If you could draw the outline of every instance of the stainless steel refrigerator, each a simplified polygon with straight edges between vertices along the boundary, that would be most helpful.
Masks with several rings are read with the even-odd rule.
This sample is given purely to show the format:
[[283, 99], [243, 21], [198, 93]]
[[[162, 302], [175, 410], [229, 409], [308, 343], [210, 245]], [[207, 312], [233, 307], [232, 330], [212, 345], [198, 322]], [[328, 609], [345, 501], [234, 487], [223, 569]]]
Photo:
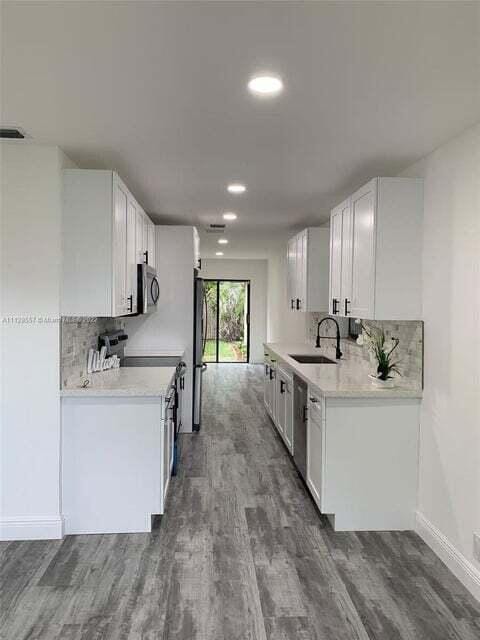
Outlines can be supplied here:
[[204, 315], [206, 311], [204, 285], [203, 279], [198, 277], [196, 269], [194, 272], [194, 332], [193, 339], [194, 343], [193, 354], [193, 412], [192, 427], [193, 431], [199, 431], [201, 427], [202, 380], [202, 377], [207, 365], [203, 361], [203, 356], [205, 344], [205, 337], [206, 323], [204, 320]]

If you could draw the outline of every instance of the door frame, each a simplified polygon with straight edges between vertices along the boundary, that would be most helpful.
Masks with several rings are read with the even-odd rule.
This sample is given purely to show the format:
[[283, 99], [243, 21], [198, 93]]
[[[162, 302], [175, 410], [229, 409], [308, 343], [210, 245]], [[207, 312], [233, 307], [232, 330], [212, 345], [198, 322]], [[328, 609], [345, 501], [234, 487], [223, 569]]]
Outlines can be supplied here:
[[[215, 360], [208, 361], [209, 363], [222, 364], [246, 364], [250, 363], [250, 313], [251, 291], [251, 283], [250, 279], [234, 278], [203, 278], [204, 282], [213, 282], [217, 283], [216, 298], [216, 349]], [[247, 352], [245, 361], [241, 361], [233, 360], [234, 361], [219, 360], [219, 339], [220, 317], [220, 282], [232, 282], [245, 283], [247, 289], [246, 293], [247, 317], [246, 327], [247, 333]]]

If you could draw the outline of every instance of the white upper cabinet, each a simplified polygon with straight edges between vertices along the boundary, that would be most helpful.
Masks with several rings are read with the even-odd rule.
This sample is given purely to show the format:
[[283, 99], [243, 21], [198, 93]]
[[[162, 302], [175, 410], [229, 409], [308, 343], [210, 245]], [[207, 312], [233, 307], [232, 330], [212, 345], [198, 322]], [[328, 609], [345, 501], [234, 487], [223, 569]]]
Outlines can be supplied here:
[[125, 314], [127, 310], [127, 299], [128, 293], [126, 288], [127, 284], [126, 280], [127, 270], [127, 233], [128, 191], [120, 180], [114, 179], [113, 183], [114, 201], [113, 224], [113, 260], [113, 316], [120, 316]]
[[151, 266], [155, 268], [156, 266], [155, 241], [155, 225], [151, 222], [149, 218], [147, 218], [148, 222], [147, 227], [147, 263]]
[[127, 220], [126, 231], [127, 235], [126, 242], [126, 284], [127, 306], [127, 313], [137, 313], [137, 256], [136, 233], [138, 206], [136, 202], [129, 193], [127, 208]]
[[155, 268], [156, 263], [155, 260], [155, 226], [140, 206], [137, 205], [136, 220], [136, 253], [138, 263], [145, 263]]
[[201, 264], [200, 243], [200, 239], [198, 231], [194, 226], [193, 231], [193, 235], [194, 257], [194, 265], [193, 265], [195, 269], [201, 269]]
[[329, 230], [322, 228], [306, 228], [288, 241], [287, 249], [287, 277], [288, 309], [305, 312], [316, 311], [328, 311], [329, 238]]
[[115, 172], [102, 170], [89, 170], [69, 169], [64, 171], [63, 214], [62, 315], [102, 317], [114, 317], [137, 313], [137, 265], [141, 260], [144, 245], [149, 240], [144, 228], [147, 223], [154, 229], [153, 224], [144, 213], [128, 189]]
[[375, 178], [358, 190], [348, 199], [331, 211], [330, 240], [330, 299], [329, 310], [332, 315], [349, 316], [365, 319], [394, 320], [421, 320], [421, 262], [423, 203], [423, 183], [421, 179], [399, 178]]

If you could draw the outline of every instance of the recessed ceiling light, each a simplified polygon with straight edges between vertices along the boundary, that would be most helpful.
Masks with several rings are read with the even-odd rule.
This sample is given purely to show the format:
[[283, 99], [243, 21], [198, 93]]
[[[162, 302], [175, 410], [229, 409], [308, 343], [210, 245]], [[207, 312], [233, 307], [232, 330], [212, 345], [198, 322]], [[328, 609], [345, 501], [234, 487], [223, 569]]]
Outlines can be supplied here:
[[231, 221], [237, 219], [237, 214], [236, 214], [233, 212], [227, 212], [223, 214], [223, 219]]
[[248, 87], [251, 92], [263, 96], [272, 96], [280, 93], [283, 89], [283, 82], [278, 76], [264, 75], [252, 77], [248, 83]]
[[246, 190], [246, 186], [242, 184], [238, 183], [233, 183], [228, 185], [227, 189], [230, 193], [235, 194], [241, 194], [245, 192]]
[[219, 244], [228, 244], [228, 240], [225, 238], [220, 238], [218, 241]]
[[222, 256], [225, 254], [221, 251], [218, 251], [214, 254], [217, 256]]

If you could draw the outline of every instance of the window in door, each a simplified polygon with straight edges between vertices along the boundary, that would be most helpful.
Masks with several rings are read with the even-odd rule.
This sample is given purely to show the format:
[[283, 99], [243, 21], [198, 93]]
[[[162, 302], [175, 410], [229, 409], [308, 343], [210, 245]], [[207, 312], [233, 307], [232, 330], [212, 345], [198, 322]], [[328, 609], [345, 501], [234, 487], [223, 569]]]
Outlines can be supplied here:
[[206, 328], [206, 336], [203, 362], [234, 363], [249, 363], [250, 323], [250, 282], [237, 280], [205, 280], [204, 288], [205, 293], [204, 321]]

